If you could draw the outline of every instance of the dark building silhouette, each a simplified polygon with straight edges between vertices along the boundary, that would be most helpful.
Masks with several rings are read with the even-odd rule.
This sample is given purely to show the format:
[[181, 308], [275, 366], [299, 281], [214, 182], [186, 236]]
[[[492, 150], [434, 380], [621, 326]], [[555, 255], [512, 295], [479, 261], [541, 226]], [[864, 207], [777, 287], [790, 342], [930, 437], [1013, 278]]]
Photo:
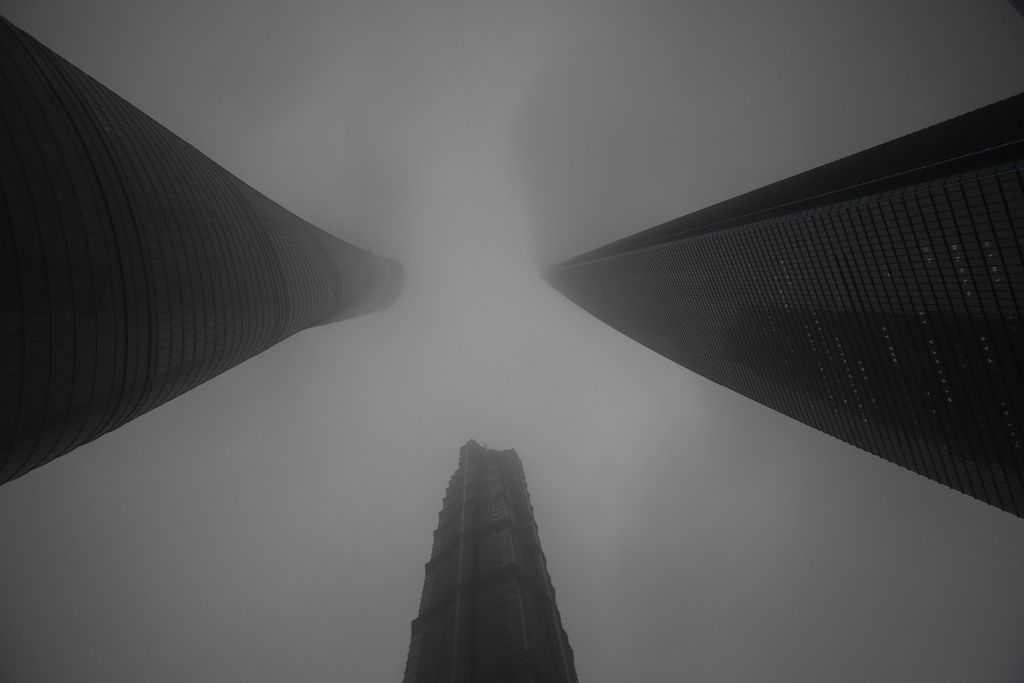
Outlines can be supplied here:
[[450, 479], [426, 571], [418, 617], [412, 622], [412, 636], [403, 683], [576, 683], [573, 653], [562, 625], [538, 536], [521, 461], [514, 450], [488, 450], [472, 440], [460, 449], [459, 466]]
[[0, 482], [8, 481], [113, 429], [209, 379], [306, 327], [340, 320], [390, 305], [401, 287], [402, 270], [396, 261], [379, 258], [312, 226], [252, 189], [175, 135], [20, 30], [0, 18], [0, 322]]
[[1024, 0], [1009, 0], [1011, 5], [1024, 17]]
[[1024, 364], [1022, 244], [1024, 240], [1024, 94], [1003, 101], [696, 212], [559, 264], [549, 274], [549, 281], [579, 305], [637, 341], [701, 375], [798, 420], [909, 469], [1017, 515], [1024, 516]]

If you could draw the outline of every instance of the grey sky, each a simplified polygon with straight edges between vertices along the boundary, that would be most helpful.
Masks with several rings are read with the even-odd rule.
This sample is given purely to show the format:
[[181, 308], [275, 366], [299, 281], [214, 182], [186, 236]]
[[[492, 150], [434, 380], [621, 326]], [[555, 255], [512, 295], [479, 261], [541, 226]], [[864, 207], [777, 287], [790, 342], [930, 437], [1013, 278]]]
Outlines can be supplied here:
[[6, 0], [0, 12], [273, 199], [326, 230], [403, 261], [407, 274], [404, 296], [387, 312], [305, 332], [74, 453], [0, 489], [0, 682], [397, 681], [401, 674], [437, 512], [460, 445], [470, 437], [521, 453], [560, 607], [582, 681], [1010, 683], [1024, 674], [1024, 522], [854, 449], [695, 376], [589, 317], [537, 278], [539, 266], [1024, 89], [1024, 21], [1002, 0], [829, 3], [590, 1], [249, 1]]

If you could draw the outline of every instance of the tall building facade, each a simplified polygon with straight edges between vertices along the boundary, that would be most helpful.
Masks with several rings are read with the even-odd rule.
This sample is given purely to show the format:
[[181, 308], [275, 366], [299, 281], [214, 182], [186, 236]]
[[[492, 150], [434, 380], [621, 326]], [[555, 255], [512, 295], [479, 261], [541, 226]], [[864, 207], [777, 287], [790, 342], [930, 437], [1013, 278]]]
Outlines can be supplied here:
[[411, 683], [577, 683], [573, 654], [563, 627], [538, 536], [521, 461], [514, 450], [489, 450], [472, 440], [460, 450], [459, 465], [449, 482], [425, 575], [419, 612], [412, 624], [412, 635], [403, 682]]
[[642, 344], [713, 381], [824, 432], [1018, 516], [1024, 516], [1024, 267], [1024, 95], [1019, 95], [702, 210], [561, 263], [548, 272], [549, 281], [580, 306]]
[[255, 191], [181, 139], [19, 29], [0, 18], [0, 368], [0, 483], [11, 480], [113, 429], [213, 377], [304, 328], [351, 317], [391, 304], [402, 285], [402, 270], [396, 261], [378, 257], [316, 228]]

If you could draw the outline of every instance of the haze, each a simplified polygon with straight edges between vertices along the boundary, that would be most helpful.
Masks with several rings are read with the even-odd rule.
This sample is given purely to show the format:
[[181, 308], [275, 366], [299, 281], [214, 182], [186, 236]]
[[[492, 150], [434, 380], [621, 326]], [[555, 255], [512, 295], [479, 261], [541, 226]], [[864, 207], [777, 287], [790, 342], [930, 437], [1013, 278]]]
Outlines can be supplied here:
[[471, 436], [495, 448], [515, 448], [523, 458], [540, 533], [581, 682], [1012, 682], [1024, 675], [1024, 527], [1021, 520], [859, 451], [705, 380], [640, 346], [576, 308], [537, 276], [543, 265], [1024, 90], [1024, 20], [1003, 0], [828, 3], [616, 0], [498, 1], [6, 0], [1, 13], [268, 196], [325, 230], [403, 262], [408, 276], [402, 298], [386, 312], [308, 330], [120, 429], [0, 489], [0, 682], [400, 681], [437, 513], [460, 446]]

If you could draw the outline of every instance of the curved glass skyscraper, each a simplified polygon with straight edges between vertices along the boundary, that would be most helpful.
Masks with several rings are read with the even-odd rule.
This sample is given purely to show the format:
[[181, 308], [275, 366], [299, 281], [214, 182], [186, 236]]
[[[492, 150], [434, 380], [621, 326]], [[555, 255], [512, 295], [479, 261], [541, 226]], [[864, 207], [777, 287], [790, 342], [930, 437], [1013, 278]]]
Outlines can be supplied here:
[[314, 227], [249, 187], [178, 137], [10, 23], [0, 19], [0, 348], [0, 483], [13, 479], [131, 420], [305, 328], [348, 318], [390, 305], [401, 288], [402, 270], [396, 261], [375, 256]]

